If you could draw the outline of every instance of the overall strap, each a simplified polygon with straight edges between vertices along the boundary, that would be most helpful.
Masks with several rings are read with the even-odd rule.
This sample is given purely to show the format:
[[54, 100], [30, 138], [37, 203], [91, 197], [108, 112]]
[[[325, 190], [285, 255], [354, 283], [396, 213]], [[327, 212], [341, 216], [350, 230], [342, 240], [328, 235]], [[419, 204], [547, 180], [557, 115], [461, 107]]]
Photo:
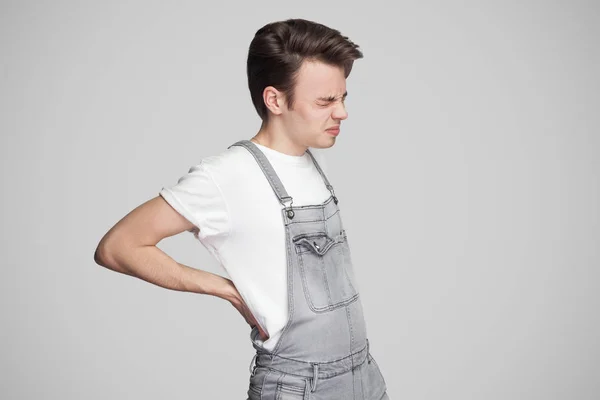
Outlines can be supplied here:
[[293, 200], [288, 194], [282, 183], [271, 164], [266, 157], [254, 143], [249, 140], [241, 140], [228, 147], [237, 146], [245, 147], [253, 155], [279, 200], [285, 207], [285, 201], [290, 201], [290, 207]]
[[[277, 175], [271, 164], [263, 153], [251, 140], [241, 140], [228, 147], [237, 146], [245, 147], [253, 155], [281, 203], [285, 206], [285, 201], [290, 200], [290, 208], [293, 201], [292, 197], [288, 195], [281, 181]], [[312, 161], [319, 173], [325, 185], [332, 195], [336, 204], [339, 202], [335, 195], [333, 187], [328, 180], [313, 154], [308, 148], [306, 151], [309, 155]]]
[[326, 176], [315, 158], [312, 153], [308, 148], [307, 152], [310, 156], [314, 164], [322, 178], [327, 188], [331, 193], [336, 203], [336, 205], [338, 201], [333, 189], [333, 187], [328, 180]]

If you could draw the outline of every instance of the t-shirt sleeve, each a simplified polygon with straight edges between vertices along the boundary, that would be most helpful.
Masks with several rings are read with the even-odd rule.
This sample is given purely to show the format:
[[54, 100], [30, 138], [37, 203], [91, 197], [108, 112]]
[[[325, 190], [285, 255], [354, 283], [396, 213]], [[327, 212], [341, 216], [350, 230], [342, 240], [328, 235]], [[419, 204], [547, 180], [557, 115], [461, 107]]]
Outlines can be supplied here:
[[204, 244], [217, 249], [224, 243], [229, 234], [230, 229], [228, 207], [220, 189], [206, 165], [201, 163], [190, 168], [188, 173], [179, 178], [177, 184], [162, 188], [159, 195], [179, 213], [195, 226], [190, 231]]

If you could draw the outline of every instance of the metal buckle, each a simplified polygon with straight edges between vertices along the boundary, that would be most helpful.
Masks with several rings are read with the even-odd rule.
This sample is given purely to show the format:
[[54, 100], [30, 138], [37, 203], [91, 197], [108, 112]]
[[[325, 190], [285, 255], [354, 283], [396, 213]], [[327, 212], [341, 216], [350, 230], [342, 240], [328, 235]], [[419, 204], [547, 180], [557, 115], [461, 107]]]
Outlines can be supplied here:
[[295, 215], [295, 213], [292, 209], [293, 202], [293, 198], [290, 197], [290, 201], [289, 208], [285, 204], [285, 202], [283, 202], [284, 205], [286, 209], [286, 214], [289, 219], [293, 219]]
[[333, 197], [334, 203], [337, 205], [339, 201], [335, 194], [335, 192], [332, 185], [329, 185], [328, 189], [329, 189]]

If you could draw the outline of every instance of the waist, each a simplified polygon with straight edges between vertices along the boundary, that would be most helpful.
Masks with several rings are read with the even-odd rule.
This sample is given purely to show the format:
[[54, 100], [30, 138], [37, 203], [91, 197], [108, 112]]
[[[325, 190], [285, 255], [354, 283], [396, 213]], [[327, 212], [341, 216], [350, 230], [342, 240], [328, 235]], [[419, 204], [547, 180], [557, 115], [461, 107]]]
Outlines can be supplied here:
[[367, 338], [365, 346], [361, 349], [342, 358], [329, 361], [306, 361], [283, 357], [276, 354], [268, 353], [258, 349], [255, 358], [256, 366], [267, 367], [285, 373], [311, 378], [328, 378], [350, 371], [359, 366], [367, 360], [369, 349], [369, 344]]

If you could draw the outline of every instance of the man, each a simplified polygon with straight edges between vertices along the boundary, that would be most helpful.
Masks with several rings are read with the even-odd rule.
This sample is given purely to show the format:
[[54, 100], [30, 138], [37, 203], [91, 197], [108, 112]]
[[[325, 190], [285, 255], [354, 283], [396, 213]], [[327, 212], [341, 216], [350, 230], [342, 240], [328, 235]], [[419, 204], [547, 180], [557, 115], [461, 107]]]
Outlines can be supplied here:
[[[230, 302], [252, 327], [250, 337], [256, 350], [248, 390], [249, 399], [350, 399], [375, 400], [388, 399], [384, 378], [369, 352], [368, 340], [346, 232], [342, 222], [338, 199], [322, 168], [309, 148], [329, 148], [335, 144], [342, 122], [348, 115], [345, 109], [346, 81], [354, 61], [363, 57], [356, 45], [338, 31], [301, 18], [270, 23], [258, 30], [250, 45], [247, 66], [248, 82], [253, 103], [263, 123], [252, 140], [240, 140], [219, 154], [205, 158], [170, 188], [163, 188], [158, 196], [139, 206], [121, 220], [102, 239], [94, 256], [98, 264], [170, 289], [218, 296]], [[230, 279], [179, 264], [155, 246], [161, 239], [183, 232], [191, 231], [228, 272]]]

